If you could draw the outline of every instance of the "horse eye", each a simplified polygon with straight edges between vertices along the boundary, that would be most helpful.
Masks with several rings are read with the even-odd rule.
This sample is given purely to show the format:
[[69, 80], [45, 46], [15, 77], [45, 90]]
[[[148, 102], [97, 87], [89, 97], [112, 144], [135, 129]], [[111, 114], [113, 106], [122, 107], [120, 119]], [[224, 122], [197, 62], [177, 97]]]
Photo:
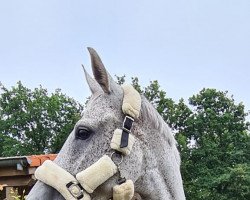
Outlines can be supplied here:
[[86, 127], [78, 127], [76, 130], [75, 135], [76, 139], [85, 140], [89, 138], [91, 134], [92, 133], [90, 129]]

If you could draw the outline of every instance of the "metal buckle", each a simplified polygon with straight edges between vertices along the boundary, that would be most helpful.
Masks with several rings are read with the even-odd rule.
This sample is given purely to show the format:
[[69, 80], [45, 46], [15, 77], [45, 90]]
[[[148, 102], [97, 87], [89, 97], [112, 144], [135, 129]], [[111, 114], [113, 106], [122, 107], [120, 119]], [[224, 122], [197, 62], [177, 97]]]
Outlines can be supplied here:
[[77, 182], [73, 182], [73, 181], [69, 183], [72, 183], [68, 186], [67, 187], [68, 190], [74, 198], [79, 199], [84, 197], [83, 191], [82, 189]]
[[[131, 133], [132, 125], [133, 127], [134, 118], [130, 117], [131, 116], [126, 115], [123, 122], [123, 127], [121, 128], [129, 133]], [[131, 125], [130, 129], [127, 129], [125, 126], [127, 125], [125, 124], [127, 119], [129, 119], [131, 121]]]
[[[123, 156], [120, 152], [115, 151], [113, 152], [112, 153], [110, 157], [111, 159], [115, 164], [115, 165], [119, 167], [120, 165], [123, 161]], [[119, 161], [119, 163], [116, 159], [121, 159]], [[116, 158], [115, 160], [115, 155], [116, 157]], [[118, 158], [119, 157], [121, 158]]]

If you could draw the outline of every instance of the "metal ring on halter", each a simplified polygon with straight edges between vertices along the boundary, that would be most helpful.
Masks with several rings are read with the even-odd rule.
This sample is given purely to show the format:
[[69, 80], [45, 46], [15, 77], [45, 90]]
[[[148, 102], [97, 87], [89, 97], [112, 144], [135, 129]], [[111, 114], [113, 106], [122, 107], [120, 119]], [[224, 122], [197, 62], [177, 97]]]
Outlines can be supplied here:
[[[123, 161], [123, 155], [120, 153], [115, 151], [114, 152], [113, 151], [111, 155], [111, 159], [118, 167]], [[114, 162], [116, 161], [112, 159], [114, 154], [116, 154], [120, 156], [121, 158], [120, 162], [116, 163]]]

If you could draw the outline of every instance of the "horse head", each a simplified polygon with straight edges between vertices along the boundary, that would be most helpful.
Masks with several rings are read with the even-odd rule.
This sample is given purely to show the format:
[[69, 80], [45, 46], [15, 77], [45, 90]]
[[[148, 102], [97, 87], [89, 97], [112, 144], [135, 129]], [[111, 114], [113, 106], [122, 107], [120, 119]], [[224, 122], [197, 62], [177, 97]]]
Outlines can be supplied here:
[[[103, 64], [100, 58], [94, 49], [88, 48], [91, 58], [93, 78], [84, 70], [86, 79], [92, 94], [80, 119], [76, 124], [53, 163], [48, 163], [47, 168], [42, 171], [41, 179], [35, 185], [28, 196], [27, 200], [48, 200], [53, 199], [61, 200], [66, 198], [59, 189], [65, 185], [59, 186], [69, 177], [79, 180], [80, 184], [78, 184], [88, 197], [85, 199], [102, 200], [107, 200], [111, 198], [118, 181], [124, 178], [131, 181], [134, 192], [140, 194], [142, 199], [155, 200], [173, 200], [171, 199], [181, 200], [185, 199], [180, 171], [180, 160], [178, 151], [176, 147], [176, 142], [170, 130], [161, 117], [149, 102], [143, 97], [133, 91], [132, 95], [127, 97], [126, 90], [130, 90], [132, 87], [122, 87], [116, 83], [109, 74]], [[130, 145], [130, 139], [133, 140], [130, 147], [124, 156], [115, 149], [110, 147], [114, 137], [116, 130], [120, 130], [120, 142], [125, 138], [125, 144]], [[135, 100], [138, 104], [135, 116], [124, 111], [124, 98], [132, 98], [137, 97]], [[131, 133], [123, 133], [124, 127], [126, 123], [130, 124], [133, 122]], [[46, 173], [46, 169], [50, 170], [55, 167], [55, 175], [51, 172], [52, 181], [49, 182], [42, 176], [50, 177], [50, 172]], [[95, 185], [94, 180], [98, 180], [103, 178], [99, 185]], [[56, 185], [52, 188], [50, 182]], [[87, 187], [94, 184], [93, 188]], [[57, 182], [56, 178], [62, 180]]]

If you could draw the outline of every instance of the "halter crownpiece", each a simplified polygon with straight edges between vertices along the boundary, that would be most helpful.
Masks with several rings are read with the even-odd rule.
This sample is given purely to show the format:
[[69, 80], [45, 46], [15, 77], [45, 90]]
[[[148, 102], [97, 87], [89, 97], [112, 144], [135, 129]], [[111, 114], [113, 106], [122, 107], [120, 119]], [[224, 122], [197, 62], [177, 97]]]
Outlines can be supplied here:
[[[75, 177], [52, 161], [45, 161], [35, 172], [35, 177], [39, 180], [48, 185], [56, 189], [67, 200], [91, 200], [90, 193], [93, 193], [96, 188], [106, 181], [111, 177], [117, 173], [121, 174], [120, 173], [119, 168], [120, 163], [116, 164], [116, 163], [112, 161], [112, 157], [105, 155], [96, 162], [86, 169], [78, 173]], [[122, 129], [115, 129], [110, 145], [111, 149], [115, 150], [114, 153], [118, 152], [123, 155], [129, 155], [132, 150], [135, 139], [131, 132], [132, 127], [134, 120], [138, 118], [140, 113], [141, 105], [141, 98], [139, 93], [130, 85], [122, 86], [124, 93], [122, 108], [124, 114], [126, 115], [123, 124]], [[126, 178], [119, 177], [118, 181], [118, 185], [113, 187], [113, 200], [132, 200], [134, 193], [134, 185], [132, 180], [126, 180]]]
[[136, 91], [132, 85], [123, 85], [122, 87], [124, 92], [124, 96], [123, 100], [122, 109], [124, 113], [132, 117], [133, 118], [137, 119], [139, 117], [141, 106], [141, 98], [140, 94]]

